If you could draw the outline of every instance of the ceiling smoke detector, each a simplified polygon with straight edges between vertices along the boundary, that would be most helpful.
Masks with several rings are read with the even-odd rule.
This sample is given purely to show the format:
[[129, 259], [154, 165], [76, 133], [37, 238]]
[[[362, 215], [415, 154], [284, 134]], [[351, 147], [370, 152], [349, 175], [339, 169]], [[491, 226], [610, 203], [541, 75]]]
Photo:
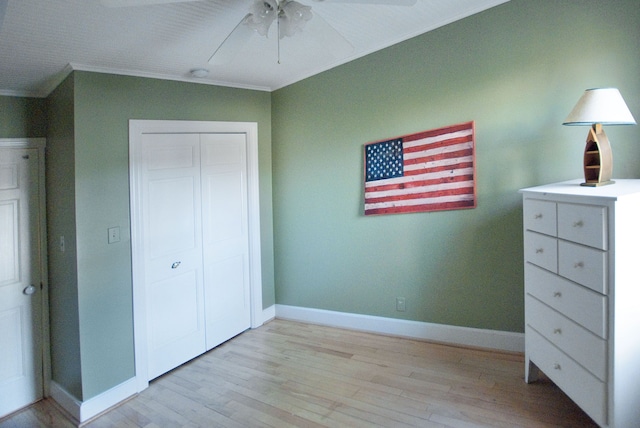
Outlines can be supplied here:
[[190, 70], [191, 77], [198, 78], [203, 78], [209, 75], [209, 70], [202, 68], [199, 68]]

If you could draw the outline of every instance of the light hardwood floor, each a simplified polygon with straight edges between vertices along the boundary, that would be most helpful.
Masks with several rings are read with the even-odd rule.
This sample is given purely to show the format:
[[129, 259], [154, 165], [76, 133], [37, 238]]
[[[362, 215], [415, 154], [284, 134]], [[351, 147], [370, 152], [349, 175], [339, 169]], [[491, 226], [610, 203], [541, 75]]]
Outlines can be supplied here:
[[[145, 391], [84, 425], [91, 428], [114, 427], [381, 427], [597, 427], [592, 421], [549, 381], [528, 385], [523, 382], [523, 355], [462, 348], [280, 320], [275, 320], [258, 329], [248, 331], [202, 356], [153, 381]], [[44, 400], [0, 422], [0, 427], [73, 427], [50, 400]]]

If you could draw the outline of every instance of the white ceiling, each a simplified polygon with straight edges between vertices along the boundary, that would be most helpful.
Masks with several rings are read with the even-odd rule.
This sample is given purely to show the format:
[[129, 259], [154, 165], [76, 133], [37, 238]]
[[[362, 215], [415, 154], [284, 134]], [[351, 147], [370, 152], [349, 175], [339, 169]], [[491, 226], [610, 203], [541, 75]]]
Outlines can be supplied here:
[[[0, 0], [0, 95], [45, 97], [72, 70], [84, 70], [186, 81], [271, 91], [444, 25], [503, 3], [509, 0], [417, 0], [413, 6], [398, 6], [360, 3], [320, 2], [313, 0], [297, 0], [312, 7], [314, 16], [301, 33], [280, 41], [281, 63], [277, 62], [277, 38], [272, 34], [267, 38], [254, 34], [232, 60], [223, 65], [208, 64], [209, 59], [219, 45], [248, 12], [253, 0], [196, 0], [174, 3], [133, 6], [134, 0], [122, 0], [128, 7], [106, 7], [101, 0]], [[191, 77], [190, 70], [203, 67], [210, 71], [207, 77], [198, 79]]]

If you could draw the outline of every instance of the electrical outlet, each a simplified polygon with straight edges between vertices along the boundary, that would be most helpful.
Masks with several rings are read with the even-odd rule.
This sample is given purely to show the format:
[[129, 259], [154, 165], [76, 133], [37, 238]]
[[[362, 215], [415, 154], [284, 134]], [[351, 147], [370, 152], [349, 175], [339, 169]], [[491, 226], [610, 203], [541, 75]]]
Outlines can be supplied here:
[[406, 310], [406, 302], [404, 297], [397, 297], [396, 300], [396, 310], [400, 312], [405, 312]]
[[118, 227], [113, 227], [108, 229], [108, 244], [110, 244], [115, 243], [120, 241], [120, 228]]

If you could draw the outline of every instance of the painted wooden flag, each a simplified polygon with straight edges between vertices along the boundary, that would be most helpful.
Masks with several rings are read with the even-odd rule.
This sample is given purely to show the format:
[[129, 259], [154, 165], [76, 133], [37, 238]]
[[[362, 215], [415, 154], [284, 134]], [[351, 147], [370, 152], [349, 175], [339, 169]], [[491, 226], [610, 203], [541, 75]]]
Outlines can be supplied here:
[[421, 212], [470, 208], [476, 208], [474, 121], [400, 137], [395, 139], [365, 144], [365, 199], [364, 203], [365, 215]]

